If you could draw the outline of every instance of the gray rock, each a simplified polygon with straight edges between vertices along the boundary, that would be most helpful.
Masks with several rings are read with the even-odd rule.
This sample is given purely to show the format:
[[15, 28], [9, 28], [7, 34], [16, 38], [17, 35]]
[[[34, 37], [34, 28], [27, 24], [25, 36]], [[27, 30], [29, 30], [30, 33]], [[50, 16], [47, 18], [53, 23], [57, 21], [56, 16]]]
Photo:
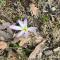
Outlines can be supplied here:
[[5, 28], [8, 28], [10, 25], [10, 23], [8, 22], [4, 23], [1, 25]]
[[10, 25], [10, 23], [8, 22], [6, 22], [1, 25], [0, 26], [0, 30], [8, 28]]
[[45, 55], [48, 56], [54, 53], [50, 50], [46, 51], [44, 51]]
[[1, 31], [0, 29], [0, 40], [2, 36], [4, 39], [4, 40], [8, 40], [12, 38], [12, 35], [4, 31]]

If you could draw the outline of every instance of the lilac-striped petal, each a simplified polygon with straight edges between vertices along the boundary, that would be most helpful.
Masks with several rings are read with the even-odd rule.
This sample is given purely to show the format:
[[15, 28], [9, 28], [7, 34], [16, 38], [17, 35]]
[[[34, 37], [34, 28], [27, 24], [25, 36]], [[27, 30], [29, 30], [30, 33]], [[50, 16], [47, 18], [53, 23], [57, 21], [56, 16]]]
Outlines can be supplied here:
[[8, 28], [10, 28], [14, 30], [22, 30], [22, 28], [18, 26], [12, 25]]
[[25, 18], [24, 21], [24, 26], [27, 26], [27, 18]]
[[25, 31], [23, 31], [19, 32], [16, 36], [17, 37], [23, 36], [24, 32]]
[[25, 32], [24, 35], [25, 39], [26, 38], [29, 36], [29, 32]]
[[25, 24], [21, 21], [19, 20], [17, 21], [22, 28], [24, 25]]
[[36, 33], [36, 31], [37, 27], [32, 27], [28, 28], [28, 31], [33, 32], [35, 35]]

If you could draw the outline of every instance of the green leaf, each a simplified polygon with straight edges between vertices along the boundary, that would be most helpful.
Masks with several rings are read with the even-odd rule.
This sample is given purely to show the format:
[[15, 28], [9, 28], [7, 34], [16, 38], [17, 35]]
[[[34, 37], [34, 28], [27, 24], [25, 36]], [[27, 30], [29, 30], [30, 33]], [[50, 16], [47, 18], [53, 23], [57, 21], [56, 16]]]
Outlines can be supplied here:
[[43, 17], [42, 15], [42, 20], [46, 22], [48, 22], [49, 18], [49, 16], [45, 15]]

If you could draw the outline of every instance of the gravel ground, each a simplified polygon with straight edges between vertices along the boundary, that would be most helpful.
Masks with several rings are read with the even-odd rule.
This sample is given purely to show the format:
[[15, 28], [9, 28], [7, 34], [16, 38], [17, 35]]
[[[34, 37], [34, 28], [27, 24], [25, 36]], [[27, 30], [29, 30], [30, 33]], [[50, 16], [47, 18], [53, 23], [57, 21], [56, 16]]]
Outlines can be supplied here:
[[[0, 60], [60, 60], [60, 0], [1, 0], [0, 3]], [[16, 38], [16, 35], [18, 31], [13, 30], [8, 27], [11, 26], [13, 24], [19, 25], [16, 23], [18, 19], [22, 20], [23, 21], [25, 17], [28, 19], [28, 24], [29, 28], [31, 26], [36, 26], [37, 28], [36, 34], [35, 36], [32, 32], [31, 35], [27, 38], [22, 37]]]

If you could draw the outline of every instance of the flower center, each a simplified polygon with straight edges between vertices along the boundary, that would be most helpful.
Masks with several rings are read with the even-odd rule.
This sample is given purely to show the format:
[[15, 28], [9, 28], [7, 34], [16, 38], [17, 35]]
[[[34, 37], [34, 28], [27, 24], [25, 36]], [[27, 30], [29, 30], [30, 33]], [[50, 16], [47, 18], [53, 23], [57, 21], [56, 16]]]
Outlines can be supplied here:
[[27, 25], [26, 27], [23, 28], [23, 29], [25, 32], [28, 31]]

